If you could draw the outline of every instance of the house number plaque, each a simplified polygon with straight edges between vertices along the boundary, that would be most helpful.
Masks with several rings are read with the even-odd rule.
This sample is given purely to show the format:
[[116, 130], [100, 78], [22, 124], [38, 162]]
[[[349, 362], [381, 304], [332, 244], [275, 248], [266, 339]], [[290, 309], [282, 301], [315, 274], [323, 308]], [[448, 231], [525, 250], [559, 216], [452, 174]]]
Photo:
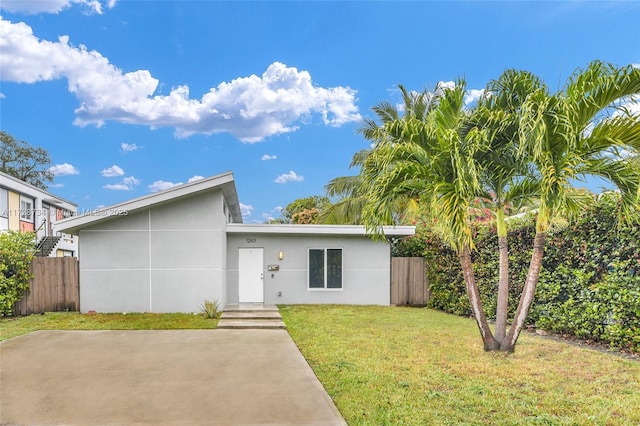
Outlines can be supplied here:
[[250, 237], [246, 238], [247, 243], [256, 243], [256, 238], [254, 237]]

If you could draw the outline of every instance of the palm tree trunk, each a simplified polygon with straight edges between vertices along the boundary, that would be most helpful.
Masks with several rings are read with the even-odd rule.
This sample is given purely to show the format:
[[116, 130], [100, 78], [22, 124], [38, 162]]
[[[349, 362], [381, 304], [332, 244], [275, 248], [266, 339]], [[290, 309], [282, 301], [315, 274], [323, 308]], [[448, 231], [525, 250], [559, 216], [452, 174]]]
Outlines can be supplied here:
[[473, 271], [473, 267], [470, 254], [469, 247], [464, 247], [459, 253], [459, 257], [461, 264], [465, 281], [467, 294], [483, 341], [485, 351], [499, 350], [500, 344], [494, 337], [488, 324], [485, 313], [483, 309], [479, 291]]
[[499, 277], [497, 301], [496, 313], [495, 338], [500, 344], [504, 340], [506, 333], [506, 327], [508, 308], [509, 286], [509, 269], [508, 246], [508, 240], [506, 236], [498, 236], [499, 258]]
[[528, 273], [517, 310], [515, 314], [514, 320], [505, 339], [501, 342], [500, 347], [501, 351], [513, 352], [518, 338], [533, 301], [542, 263], [546, 236], [546, 232], [537, 232], [535, 236], [532, 256]]

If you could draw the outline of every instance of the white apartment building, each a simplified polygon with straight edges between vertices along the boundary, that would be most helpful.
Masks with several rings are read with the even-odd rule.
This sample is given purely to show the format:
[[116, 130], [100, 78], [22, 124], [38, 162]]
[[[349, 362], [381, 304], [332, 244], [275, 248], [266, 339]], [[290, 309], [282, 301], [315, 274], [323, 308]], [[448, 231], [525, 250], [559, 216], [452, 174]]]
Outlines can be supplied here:
[[55, 231], [54, 226], [60, 220], [77, 215], [77, 205], [47, 192], [7, 174], [0, 172], [0, 232], [10, 230], [25, 232], [36, 231], [37, 255], [54, 257], [71, 256], [78, 257], [78, 237]]

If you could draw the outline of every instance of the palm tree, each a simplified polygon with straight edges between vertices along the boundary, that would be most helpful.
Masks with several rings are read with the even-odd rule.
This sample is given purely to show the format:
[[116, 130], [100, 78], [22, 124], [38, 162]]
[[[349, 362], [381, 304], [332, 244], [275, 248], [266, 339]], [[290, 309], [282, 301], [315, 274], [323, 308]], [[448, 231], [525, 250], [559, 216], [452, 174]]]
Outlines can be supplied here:
[[469, 219], [469, 207], [480, 192], [482, 172], [475, 157], [488, 147], [488, 133], [470, 124], [469, 114], [464, 107], [465, 84], [460, 80], [453, 89], [444, 89], [439, 96], [436, 106], [424, 116], [395, 119], [384, 124], [383, 134], [377, 138], [373, 149], [366, 158], [361, 167], [361, 180], [366, 183], [368, 201], [365, 205], [362, 214], [363, 221], [370, 230], [379, 232], [379, 226], [393, 222], [393, 201], [402, 197], [419, 198], [420, 203], [436, 223], [446, 240], [457, 252], [461, 263], [468, 296], [486, 350], [499, 349], [500, 343], [494, 338], [486, 318], [475, 279], [471, 257], [473, 246], [471, 225]]
[[[459, 255], [469, 299], [486, 350], [513, 351], [532, 302], [539, 275], [547, 230], [553, 218], [560, 215], [567, 216], [579, 212], [590, 199], [589, 195], [575, 189], [572, 182], [588, 174], [606, 178], [618, 187], [622, 194], [621, 216], [628, 220], [638, 220], [640, 200], [640, 171], [637, 158], [640, 151], [640, 119], [622, 108], [623, 102], [640, 93], [640, 70], [629, 67], [620, 69], [595, 61], [585, 71], [577, 72], [560, 93], [552, 95], [537, 77], [523, 71], [508, 71], [499, 79], [488, 86], [488, 93], [473, 113], [464, 110], [464, 82], [458, 82], [456, 88], [444, 90], [434, 107], [423, 115], [403, 117], [388, 113], [382, 126], [373, 125], [365, 136], [374, 139], [373, 147], [361, 160], [359, 195], [367, 198], [361, 217], [370, 230], [378, 231], [381, 225], [393, 223], [395, 213], [393, 202], [403, 197], [420, 200], [420, 204], [437, 222], [442, 234]], [[473, 272], [470, 253], [473, 248], [469, 211], [472, 201], [479, 197], [489, 198], [496, 216], [501, 260], [496, 337], [488, 326]], [[508, 254], [504, 208], [509, 201], [534, 198], [538, 201], [536, 233], [529, 271], [513, 322], [507, 333]], [[613, 116], [602, 115], [608, 111], [614, 111]]]
[[[432, 92], [425, 90], [418, 92], [407, 91], [404, 86], [399, 84], [398, 88], [402, 96], [402, 103], [401, 108], [385, 100], [372, 108], [380, 124], [372, 119], [365, 119], [364, 126], [357, 131], [371, 142], [372, 148], [361, 150], [355, 154], [349, 167], [362, 167], [369, 156], [377, 146], [398, 137], [392, 133], [392, 126], [397, 122], [412, 120], [425, 120], [427, 116], [438, 104], [438, 100], [443, 94], [443, 88], [439, 86]], [[337, 201], [324, 212], [320, 219], [323, 223], [340, 224], [359, 224], [362, 220], [361, 215], [368, 198], [367, 182], [363, 180], [361, 175], [338, 177], [330, 181], [325, 188], [329, 197], [340, 197]], [[416, 216], [419, 210], [415, 197], [401, 197], [393, 201], [394, 219], [394, 225], [404, 218]]]
[[576, 191], [572, 183], [590, 175], [602, 177], [614, 184], [621, 192], [620, 220], [637, 221], [640, 215], [640, 167], [635, 159], [640, 151], [640, 116], [631, 114], [624, 106], [626, 102], [632, 102], [640, 93], [640, 70], [631, 66], [620, 68], [595, 60], [583, 70], [579, 70], [570, 78], [561, 92], [551, 95], [545, 89], [532, 92], [522, 105], [519, 121], [519, 153], [535, 167], [536, 179], [533, 185], [537, 187], [539, 204], [533, 250], [530, 266], [518, 307], [509, 331], [501, 343], [501, 350], [513, 351], [532, 303], [539, 276], [547, 231], [553, 217], [560, 215], [569, 217], [578, 213], [590, 199], [586, 194]]
[[[325, 188], [328, 197], [339, 197], [339, 199], [323, 212], [320, 218], [321, 223], [334, 224], [357, 224], [361, 222], [361, 213], [367, 201], [366, 191], [364, 189], [365, 182], [363, 182], [360, 175], [344, 176], [335, 178], [328, 183]], [[370, 153], [372, 149], [366, 149], [358, 152], [353, 156], [350, 168], [361, 166], [366, 158]]]
[[542, 89], [543, 85], [540, 79], [530, 73], [507, 70], [496, 80], [490, 82], [473, 113], [471, 119], [474, 126], [489, 130], [489, 145], [486, 150], [478, 152], [476, 159], [482, 169], [479, 200], [484, 201], [484, 205], [493, 211], [496, 225], [499, 253], [499, 273], [495, 330], [495, 338], [499, 343], [505, 338], [508, 313], [509, 279], [509, 253], [505, 213], [511, 205], [528, 202], [535, 190], [531, 179], [524, 179], [531, 174], [526, 159], [517, 155], [518, 143], [519, 115], [523, 104], [529, 94]]
[[[325, 186], [328, 197], [341, 197], [327, 208], [320, 217], [320, 222], [327, 224], [362, 224], [362, 212], [369, 199], [369, 194], [366, 181], [361, 174], [356, 175], [336, 177]], [[419, 215], [420, 211], [416, 196], [402, 196], [392, 201], [393, 220], [391, 224], [400, 224], [405, 223]], [[374, 149], [366, 149], [358, 152], [354, 155], [350, 167], [361, 167]]]

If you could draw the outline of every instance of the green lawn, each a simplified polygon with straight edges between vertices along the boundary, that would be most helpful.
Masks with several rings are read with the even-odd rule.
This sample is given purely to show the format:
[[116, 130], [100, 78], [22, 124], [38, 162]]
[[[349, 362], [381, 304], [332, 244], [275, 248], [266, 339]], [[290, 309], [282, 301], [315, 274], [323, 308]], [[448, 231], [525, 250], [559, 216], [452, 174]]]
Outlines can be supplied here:
[[0, 318], [0, 341], [38, 330], [121, 330], [168, 329], [209, 329], [216, 328], [218, 319], [205, 319], [203, 315], [185, 314], [153, 314], [149, 313], [111, 314], [49, 313], [41, 315], [32, 315], [24, 317], [10, 318]]
[[325, 306], [281, 306], [280, 310], [292, 337], [350, 425], [640, 425], [640, 362], [530, 335], [522, 335], [514, 354], [484, 353], [475, 321], [426, 309], [383, 307]]
[[[640, 362], [530, 335], [522, 335], [515, 354], [484, 353], [474, 321], [431, 310], [393, 307], [321, 306], [280, 306], [280, 311], [294, 340], [350, 425], [640, 425]], [[101, 329], [172, 329], [215, 328], [218, 321], [191, 314], [106, 314], [48, 313], [15, 319], [0, 319], [0, 340], [44, 329], [90, 330]]]

